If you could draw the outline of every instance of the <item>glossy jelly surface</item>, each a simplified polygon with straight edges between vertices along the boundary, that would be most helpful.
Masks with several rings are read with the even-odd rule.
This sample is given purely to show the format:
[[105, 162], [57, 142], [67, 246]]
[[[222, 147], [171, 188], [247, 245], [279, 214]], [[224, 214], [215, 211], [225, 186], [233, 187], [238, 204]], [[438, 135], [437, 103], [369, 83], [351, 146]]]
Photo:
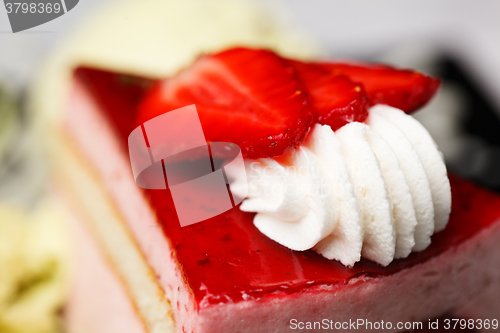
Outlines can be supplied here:
[[[500, 219], [500, 196], [450, 174], [453, 201], [451, 217], [447, 229], [432, 236], [432, 244], [423, 252], [411, 254], [408, 258], [396, 260], [386, 268], [364, 259], [352, 268], [348, 268], [335, 261], [327, 260], [313, 251], [298, 252], [287, 249], [264, 236], [253, 225], [254, 214], [245, 213], [236, 208], [206, 221], [184, 227], [180, 227], [169, 190], [143, 190], [155, 211], [165, 234], [175, 251], [176, 258], [187, 282], [200, 306], [218, 303], [260, 298], [271, 295], [282, 295], [297, 292], [319, 285], [341, 286], [349, 283], [350, 279], [363, 276], [374, 277], [392, 274], [423, 262], [459, 244]], [[114, 126], [123, 144], [123, 152], [127, 155], [127, 137], [135, 126], [136, 107], [147, 90], [154, 82], [149, 80], [90, 69], [81, 68], [76, 71], [76, 77], [84, 83], [101, 107], [105, 115]]]

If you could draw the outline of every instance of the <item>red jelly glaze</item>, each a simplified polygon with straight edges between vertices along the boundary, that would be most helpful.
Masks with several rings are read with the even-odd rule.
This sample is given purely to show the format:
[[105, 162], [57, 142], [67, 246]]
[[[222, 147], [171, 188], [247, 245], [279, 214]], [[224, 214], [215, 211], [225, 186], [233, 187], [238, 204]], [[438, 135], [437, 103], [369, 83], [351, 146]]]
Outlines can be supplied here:
[[[337, 262], [328, 260], [313, 251], [298, 252], [290, 250], [274, 242], [259, 232], [253, 225], [254, 214], [245, 213], [236, 208], [209, 220], [185, 227], [180, 227], [169, 190], [143, 190], [155, 210], [167, 238], [175, 251], [175, 255], [184, 277], [200, 306], [241, 300], [251, 298], [260, 298], [272, 295], [276, 297], [301, 291], [320, 285], [341, 286], [349, 283], [350, 279], [364, 276], [373, 277], [390, 275], [419, 264], [459, 244], [500, 219], [500, 198], [497, 194], [481, 188], [454, 175], [450, 175], [453, 199], [451, 216], [447, 229], [432, 236], [432, 244], [423, 252], [411, 254], [408, 258], [396, 260], [386, 268], [364, 259], [352, 268], [348, 268]], [[123, 153], [127, 154], [127, 138], [133, 126], [135, 108], [149, 81], [131, 80], [124, 81], [136, 82], [131, 86], [120, 86], [111, 82], [123, 82], [123, 76], [89, 69], [78, 69], [77, 76], [84, 83], [102, 107], [110, 122], [114, 124], [123, 144]], [[116, 102], [121, 98], [126, 99], [127, 103]], [[122, 108], [117, 110], [117, 104]]]

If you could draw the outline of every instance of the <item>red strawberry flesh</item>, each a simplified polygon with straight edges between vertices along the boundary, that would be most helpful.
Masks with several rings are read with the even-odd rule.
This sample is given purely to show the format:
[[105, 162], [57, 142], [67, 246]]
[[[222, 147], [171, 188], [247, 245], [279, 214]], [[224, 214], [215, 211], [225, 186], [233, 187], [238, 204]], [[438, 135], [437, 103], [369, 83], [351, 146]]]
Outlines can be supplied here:
[[296, 70], [286, 61], [271, 51], [236, 48], [213, 55], [201, 57], [191, 66], [172, 78], [162, 82], [152, 90], [140, 107], [138, 124], [169, 111], [191, 104], [196, 105], [200, 119], [207, 141], [226, 141], [238, 144], [246, 157], [253, 158], [279, 156], [305, 139], [313, 120], [310, 105], [301, 83], [296, 78]]
[[370, 105], [381, 104], [386, 104], [400, 109], [408, 113], [413, 112], [422, 107], [429, 101], [436, 92], [440, 84], [439, 80], [418, 72], [410, 70], [404, 70], [382, 65], [360, 65], [336, 63], [321, 63], [320, 65], [325, 69], [336, 75], [346, 75], [351, 81], [362, 83], [368, 95], [369, 99]]
[[334, 130], [336, 130], [348, 123], [355, 121], [362, 122], [368, 117], [368, 98], [362, 84], [352, 82], [350, 79], [342, 75], [337, 75], [319, 65], [290, 60], [291, 64], [296, 68], [300, 79], [306, 88], [307, 92], [315, 113], [315, 118], [318, 123], [328, 125]]

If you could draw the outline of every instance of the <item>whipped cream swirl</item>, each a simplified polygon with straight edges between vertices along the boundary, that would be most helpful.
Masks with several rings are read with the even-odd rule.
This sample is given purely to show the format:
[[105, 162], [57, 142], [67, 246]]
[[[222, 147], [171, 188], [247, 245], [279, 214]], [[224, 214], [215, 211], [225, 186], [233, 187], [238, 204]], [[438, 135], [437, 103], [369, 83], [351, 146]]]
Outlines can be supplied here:
[[376, 105], [369, 110], [369, 116], [365, 123], [353, 122], [334, 132], [326, 125], [315, 125], [304, 144], [286, 156], [275, 159], [246, 160], [249, 195], [239, 208], [244, 211], [257, 213], [254, 219], [255, 226], [265, 235], [288, 248], [299, 251], [313, 249], [327, 258], [340, 261], [347, 266], [352, 266], [363, 257], [386, 266], [396, 258], [405, 258], [413, 251], [422, 251], [430, 244], [432, 234], [446, 227], [451, 208], [451, 191], [443, 158], [432, 138], [420, 123], [402, 111], [385, 105]]

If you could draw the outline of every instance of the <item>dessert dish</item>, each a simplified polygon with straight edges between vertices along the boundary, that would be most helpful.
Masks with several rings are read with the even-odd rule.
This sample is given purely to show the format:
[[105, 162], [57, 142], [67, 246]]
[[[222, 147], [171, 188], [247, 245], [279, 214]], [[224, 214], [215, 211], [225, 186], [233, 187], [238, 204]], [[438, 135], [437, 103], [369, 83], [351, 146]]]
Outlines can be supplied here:
[[[206, 67], [195, 64], [165, 83], [150, 79], [87, 68], [77, 70], [62, 129], [57, 130], [54, 144], [57, 148], [58, 186], [71, 205], [81, 212], [118, 278], [123, 287], [116, 289], [116, 299], [128, 299], [130, 305], [127, 309], [111, 307], [108, 321], [135, 310], [135, 319], [129, 331], [225, 332], [288, 331], [293, 319], [302, 322], [320, 322], [326, 318], [335, 322], [348, 322], [354, 318], [370, 321], [400, 322], [426, 320], [449, 312], [462, 311], [462, 315], [480, 319], [483, 314], [470, 311], [470, 301], [479, 302], [498, 292], [498, 259], [495, 252], [500, 231], [497, 221], [500, 217], [498, 196], [455, 176], [450, 176], [453, 204], [450, 220], [444, 230], [433, 235], [431, 244], [424, 250], [393, 261], [385, 267], [365, 259], [349, 267], [311, 251], [293, 251], [266, 237], [253, 225], [254, 215], [234, 209], [209, 220], [182, 228], [174, 221], [178, 218], [167, 190], [142, 190], [135, 185], [130, 169], [126, 145], [128, 134], [138, 123], [151, 116], [141, 112], [157, 112], [167, 105], [175, 108], [182, 97], [195, 98], [197, 80], [190, 81], [183, 78], [214, 77], [213, 62]], [[280, 132], [284, 128], [276, 126], [268, 145], [246, 136], [238, 143], [247, 156], [258, 158], [273, 156], [282, 163], [286, 162], [286, 150], [294, 151], [296, 142]], [[366, 87], [366, 98], [354, 94], [356, 102], [353, 110], [335, 117], [324, 117], [337, 124], [346, 115], [359, 113], [359, 120], [366, 121], [373, 91]], [[204, 63], [227, 57], [231, 60], [211, 87], [225, 86], [228, 71], [237, 76], [241, 67], [232, 68], [231, 52], [248, 52], [239, 48], [200, 58]], [[320, 119], [320, 108], [306, 99], [293, 85], [291, 102], [304, 106], [307, 122], [313, 123]], [[210, 107], [213, 98], [197, 104], [202, 125], [213, 118], [202, 116], [214, 111]], [[410, 102], [396, 93], [398, 85], [387, 88], [395, 99], [409, 105], [418, 105], [433, 95]], [[410, 77], [427, 79], [426, 90], [436, 91], [435, 81], [420, 74], [406, 72]], [[176, 83], [176, 93], [159, 100], [163, 86]], [[250, 50], [251, 54], [289, 61], [265, 50]], [[257, 93], [253, 102], [272, 110], [270, 101]], [[232, 139], [238, 141], [238, 129], [229, 119], [225, 125], [222, 119], [219, 123], [235, 130]], [[307, 131], [296, 131], [298, 146], [307, 136]], [[208, 140], [219, 140], [220, 131], [206, 133]], [[232, 85], [228, 95], [233, 97], [240, 86]], [[352, 86], [354, 93], [364, 91], [361, 84]], [[257, 117], [266, 116], [265, 109]], [[389, 97], [376, 93], [380, 99]], [[415, 83], [403, 87], [420, 86]]]
[[[326, 123], [335, 130], [353, 120], [366, 121], [369, 105], [388, 104], [408, 112], [421, 106], [436, 92], [435, 79], [414, 72], [394, 70], [389, 67], [318, 63], [316, 70], [301, 71], [299, 58], [316, 56], [308, 44], [292, 42], [294, 34], [273, 26], [262, 29], [262, 14], [244, 3], [221, 1], [199, 3], [188, 1], [149, 5], [146, 1], [113, 9], [92, 25], [92, 33], [82, 34], [54, 57], [41, 76], [32, 96], [32, 104], [49, 122], [44, 130], [50, 140], [54, 169], [54, 184], [61, 199], [74, 212], [77, 237], [88, 255], [79, 259], [80, 272], [77, 289], [68, 308], [70, 327], [88, 332], [221, 332], [290, 331], [292, 322], [313, 322], [325, 319], [341, 322], [357, 319], [391, 322], [424, 320], [452, 312], [466, 318], [494, 318], [498, 314], [500, 294], [497, 251], [499, 234], [498, 196], [457, 177], [450, 176], [453, 200], [451, 217], [446, 229], [432, 236], [432, 244], [421, 252], [411, 253], [407, 258], [395, 260], [385, 267], [363, 258], [350, 269], [338, 261], [327, 259], [313, 251], [293, 251], [264, 236], [253, 224], [255, 215], [236, 209], [207, 221], [182, 228], [174, 224], [176, 213], [167, 192], [141, 189], [134, 183], [127, 154], [126, 137], [146, 117], [138, 108], [149, 102], [159, 78], [174, 77], [182, 69], [188, 69], [199, 56], [242, 45], [275, 50], [296, 68], [299, 80], [307, 91], [317, 93], [309, 101], [313, 117], [305, 116], [306, 121]], [[254, 150], [249, 143], [246, 150], [253, 159], [271, 157], [285, 164], [284, 153], [302, 140], [281, 136], [283, 127], [275, 126], [276, 135]], [[189, 92], [190, 80], [176, 80], [180, 97], [165, 101], [174, 107]], [[258, 104], [276, 105], [264, 98], [266, 91], [256, 84]], [[293, 94], [293, 101], [303, 101], [303, 94]], [[194, 26], [203, 26], [203, 34], [196, 35]], [[169, 25], [161, 30], [156, 23]], [[243, 148], [247, 140], [237, 142]], [[302, 129], [297, 134], [307, 136]]]

